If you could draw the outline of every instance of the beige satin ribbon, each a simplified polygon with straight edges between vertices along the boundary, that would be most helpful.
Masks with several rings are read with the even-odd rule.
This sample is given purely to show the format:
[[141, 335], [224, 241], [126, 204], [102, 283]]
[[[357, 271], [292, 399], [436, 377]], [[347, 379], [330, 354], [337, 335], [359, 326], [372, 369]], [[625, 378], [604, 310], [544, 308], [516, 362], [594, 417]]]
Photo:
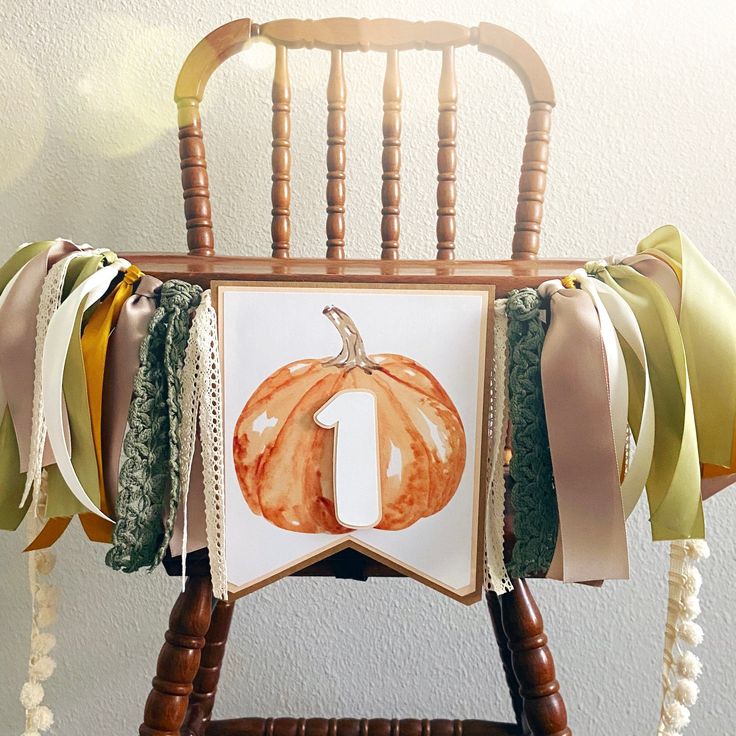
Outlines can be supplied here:
[[547, 576], [567, 582], [584, 582], [607, 579], [627, 579], [629, 574], [625, 521], [620, 489], [620, 471], [617, 461], [610, 406], [606, 360], [598, 314], [590, 296], [582, 290], [566, 289], [557, 281], [541, 285], [540, 296], [550, 295], [550, 322], [541, 357], [542, 385], [560, 522], [558, 542]]
[[134, 294], [125, 301], [115, 328], [109, 340], [103, 385], [102, 424], [102, 442], [104, 485], [110, 509], [115, 510], [122, 444], [127, 423], [128, 411], [132, 397], [134, 380], [140, 364], [140, 346], [147, 332], [150, 320], [156, 308], [158, 295], [162, 282], [154, 277], [144, 274], [138, 283]]
[[[48, 270], [57, 262], [66, 256], [81, 249], [69, 241], [59, 240], [53, 242], [47, 250], [36, 255], [26, 264], [16, 280], [8, 291], [0, 312], [0, 376], [5, 392], [18, 446], [21, 473], [27, 472], [31, 432], [31, 420], [33, 412], [33, 401], [36, 321], [42, 285]], [[54, 462], [50, 447], [46, 441], [43, 459], [44, 466]]]

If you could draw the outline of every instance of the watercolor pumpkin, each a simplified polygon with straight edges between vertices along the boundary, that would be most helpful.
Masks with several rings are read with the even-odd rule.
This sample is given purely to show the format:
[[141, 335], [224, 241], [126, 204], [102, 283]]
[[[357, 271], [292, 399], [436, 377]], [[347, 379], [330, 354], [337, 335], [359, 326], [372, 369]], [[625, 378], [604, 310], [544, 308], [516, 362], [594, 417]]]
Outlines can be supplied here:
[[356, 325], [345, 312], [331, 305], [322, 310], [339, 331], [344, 344], [336, 358], [299, 360], [279, 368], [259, 386], [248, 401], [237, 420], [233, 438], [234, 461], [240, 488], [250, 509], [280, 528], [303, 533], [349, 533], [336, 519], [334, 505], [333, 472], [333, 431], [317, 426], [313, 416], [336, 392], [347, 389], [371, 390], [377, 401], [382, 518], [375, 528], [399, 531], [444, 508], [456, 492], [465, 466], [466, 440], [461, 417], [447, 393], [428, 370], [407, 356], [392, 354], [368, 355]]

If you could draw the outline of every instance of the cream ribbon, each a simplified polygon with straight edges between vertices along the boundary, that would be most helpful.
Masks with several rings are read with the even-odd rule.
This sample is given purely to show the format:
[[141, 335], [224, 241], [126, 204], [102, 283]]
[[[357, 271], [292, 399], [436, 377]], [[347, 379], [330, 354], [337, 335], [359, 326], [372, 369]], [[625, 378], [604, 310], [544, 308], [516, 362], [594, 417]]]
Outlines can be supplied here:
[[638, 430], [635, 436], [636, 445], [629, 460], [627, 472], [621, 485], [621, 493], [626, 519], [630, 516], [642, 495], [651, 466], [654, 446], [654, 410], [647, 358], [642, 335], [635, 317], [630, 307], [615, 291], [602, 282], [590, 277], [584, 269], [578, 269], [571, 274], [582, 290], [590, 294], [600, 315], [605, 313], [615, 330], [626, 343], [638, 361], [638, 365], [630, 366], [630, 371], [638, 370], [643, 384], [643, 406], [637, 416], [630, 418], [634, 427]]
[[103, 296], [116, 276], [131, 265], [126, 261], [120, 259], [113, 264], [97, 271], [74, 290], [61, 305], [50, 320], [45, 342], [42, 367], [42, 390], [48, 437], [58, 469], [71, 492], [86, 509], [106, 520], [111, 521], [92, 501], [83, 487], [72, 464], [70, 442], [65, 433], [63, 418], [63, 369], [75, 322], [79, 309], [85, 309]]

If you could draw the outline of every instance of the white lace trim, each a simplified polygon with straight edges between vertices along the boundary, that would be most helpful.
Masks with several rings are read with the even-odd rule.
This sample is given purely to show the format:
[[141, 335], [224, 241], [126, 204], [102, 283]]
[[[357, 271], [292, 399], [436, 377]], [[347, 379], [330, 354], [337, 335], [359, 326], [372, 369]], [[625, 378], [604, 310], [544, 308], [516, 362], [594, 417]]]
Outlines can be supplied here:
[[227, 599], [227, 574], [224, 547], [224, 472], [220, 360], [216, 313], [211, 304], [210, 290], [203, 293], [201, 302], [194, 315], [182, 372], [182, 420], [180, 424], [180, 479], [183, 498], [182, 579], [186, 577], [187, 519], [187, 502], [192, 462], [198, 422], [200, 430], [203, 465], [206, 527], [213, 595], [220, 599]]
[[680, 736], [685, 727], [690, 723], [690, 707], [694, 705], [698, 696], [698, 687], [695, 681], [701, 673], [702, 666], [697, 656], [688, 648], [702, 644], [703, 634], [702, 628], [693, 621], [700, 615], [699, 593], [702, 581], [701, 574], [697, 567], [697, 561], [708, 557], [710, 552], [705, 541], [701, 540], [672, 541], [670, 555], [668, 607], [663, 657], [662, 690], [659, 726], [657, 732], [658, 736]]
[[500, 299], [495, 301], [494, 334], [494, 350], [491, 381], [491, 405], [488, 430], [489, 436], [487, 491], [487, 503], [485, 525], [485, 566], [484, 583], [486, 589], [500, 595], [514, 589], [506, 569], [503, 552], [505, 500], [504, 462], [506, 431], [508, 423], [507, 320], [505, 299]]
[[69, 265], [75, 258], [100, 254], [104, 250], [87, 250], [69, 254], [57, 263], [49, 270], [42, 287], [36, 322], [36, 334], [34, 370], [33, 408], [27, 476], [20, 506], [25, 504], [31, 489], [34, 495], [34, 516], [38, 511], [40, 499], [44, 449], [47, 435], [42, 388], [42, 368], [46, 336], [51, 318], [61, 304], [63, 287]]

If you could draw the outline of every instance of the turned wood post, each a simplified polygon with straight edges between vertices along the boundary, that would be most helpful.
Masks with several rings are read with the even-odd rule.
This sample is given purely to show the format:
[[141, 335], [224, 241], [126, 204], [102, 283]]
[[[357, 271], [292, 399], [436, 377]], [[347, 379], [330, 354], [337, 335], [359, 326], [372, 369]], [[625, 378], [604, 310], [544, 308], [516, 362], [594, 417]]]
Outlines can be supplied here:
[[457, 158], [456, 144], [457, 124], [457, 102], [458, 96], [454, 57], [454, 46], [444, 47], [442, 54], [442, 63], [438, 95], [439, 105], [438, 109], [439, 113], [437, 126], [438, 138], [437, 169], [437, 190], [436, 194], [437, 208], [436, 234], [437, 238], [437, 260], [454, 260], [456, 225], [456, 180]]
[[499, 652], [502, 663], [517, 725], [522, 726], [523, 703], [519, 691], [519, 684], [514, 673], [506, 634], [503, 628], [501, 607], [499, 597], [496, 593], [489, 591], [485, 595]]
[[190, 702], [192, 710], [197, 709], [202, 723], [206, 724], [210, 721], [213, 709], [226, 646], [235, 605], [235, 601], [218, 601], [213, 611], [209, 628], [206, 635], [205, 645], [202, 651], [199, 668], [195, 677]]
[[548, 640], [544, 631], [542, 617], [525, 579], [514, 579], [514, 590], [500, 597], [503, 628], [507, 638], [513, 670], [519, 685], [519, 692], [523, 705], [523, 722], [528, 728], [529, 736], [571, 736], [572, 732], [567, 725], [567, 715], [564, 702], [560, 694], [552, 655], [547, 645]]
[[158, 658], [157, 671], [144, 709], [144, 720], [139, 729], [139, 736], [179, 736], [186, 716], [195, 677], [198, 672], [202, 650], [205, 645], [205, 636], [210, 625], [212, 606], [212, 586], [209, 576], [191, 576], [187, 581], [185, 591], [181, 593], [171, 612], [168, 630]]

